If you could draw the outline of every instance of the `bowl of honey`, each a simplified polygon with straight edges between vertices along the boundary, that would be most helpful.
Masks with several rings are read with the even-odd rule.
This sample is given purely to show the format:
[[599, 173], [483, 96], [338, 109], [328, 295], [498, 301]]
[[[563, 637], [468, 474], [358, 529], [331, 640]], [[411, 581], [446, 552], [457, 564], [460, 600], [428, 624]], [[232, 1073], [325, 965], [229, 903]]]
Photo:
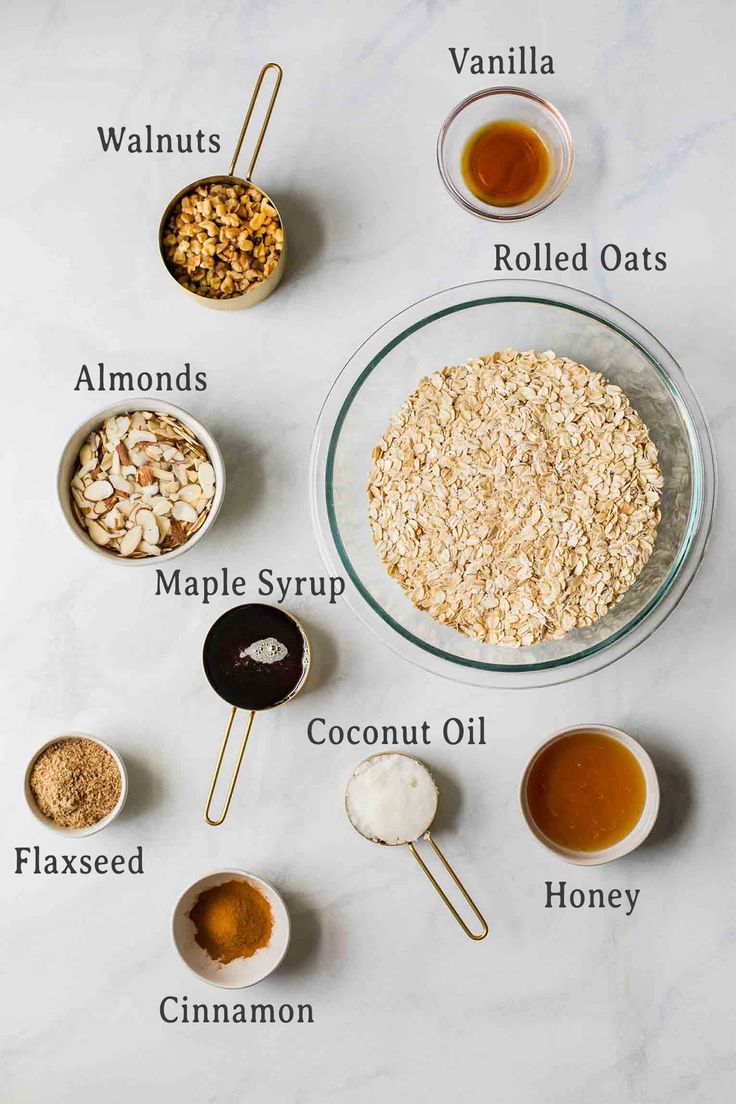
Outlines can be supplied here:
[[628, 854], [643, 843], [653, 828], [658, 812], [660, 795], [657, 775], [651, 759], [643, 747], [629, 735], [611, 726], [587, 724], [564, 729], [552, 735], [532, 755], [523, 774], [519, 794], [522, 813], [530, 830], [539, 842], [555, 855], [576, 865], [600, 865]]
[[464, 209], [481, 218], [497, 221], [514, 221], [527, 218], [542, 211], [560, 196], [568, 184], [574, 166], [574, 145], [570, 130], [562, 114], [551, 104], [528, 90], [511, 87], [495, 87], [476, 92], [456, 106], [442, 125], [437, 144], [438, 167], [447, 190]]

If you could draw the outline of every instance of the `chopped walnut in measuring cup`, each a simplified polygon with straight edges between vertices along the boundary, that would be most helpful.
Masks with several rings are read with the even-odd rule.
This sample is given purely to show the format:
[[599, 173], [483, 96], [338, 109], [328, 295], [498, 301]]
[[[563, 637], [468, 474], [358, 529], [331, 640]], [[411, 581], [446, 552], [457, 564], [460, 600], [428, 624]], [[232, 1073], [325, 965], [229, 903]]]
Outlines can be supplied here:
[[169, 217], [163, 238], [164, 255], [169, 269], [179, 283], [188, 290], [203, 297], [224, 299], [239, 296], [269, 277], [274, 270], [283, 250], [284, 232], [277, 210], [256, 186], [234, 182], [203, 184], [179, 200]]

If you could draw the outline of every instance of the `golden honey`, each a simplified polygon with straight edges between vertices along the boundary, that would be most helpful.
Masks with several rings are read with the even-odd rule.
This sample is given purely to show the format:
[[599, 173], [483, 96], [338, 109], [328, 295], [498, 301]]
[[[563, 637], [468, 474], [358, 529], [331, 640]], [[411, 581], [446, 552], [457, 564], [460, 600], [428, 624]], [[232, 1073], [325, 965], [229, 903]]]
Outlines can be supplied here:
[[594, 852], [610, 847], [628, 836], [641, 817], [646, 798], [646, 783], [642, 769], [633, 753], [618, 740], [598, 732], [573, 732], [554, 741], [542, 750], [530, 769], [526, 790], [528, 808], [534, 823], [547, 838], [558, 845], [579, 852]]

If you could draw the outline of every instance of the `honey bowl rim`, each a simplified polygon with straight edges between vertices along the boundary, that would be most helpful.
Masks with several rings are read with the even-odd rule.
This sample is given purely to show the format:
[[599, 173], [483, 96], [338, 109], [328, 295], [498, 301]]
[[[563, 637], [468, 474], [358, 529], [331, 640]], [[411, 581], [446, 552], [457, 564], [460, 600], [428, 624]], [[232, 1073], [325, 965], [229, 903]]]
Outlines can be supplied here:
[[[549, 852], [571, 864], [579, 866], [592, 866], [603, 865], [629, 854], [640, 846], [652, 831], [658, 815], [660, 803], [660, 788], [656, 769], [649, 754], [639, 741], [618, 727], [597, 723], [583, 723], [561, 728], [546, 738], [537, 746], [528, 759], [520, 781], [518, 796], [521, 812], [527, 826], [537, 842]], [[632, 753], [643, 773], [645, 785], [645, 801], [640, 815], [636, 823], [622, 839], [607, 847], [594, 851], [580, 851], [560, 845], [543, 833], [532, 816], [528, 803], [527, 790], [531, 770], [541, 754], [550, 746], [564, 737], [583, 732], [604, 735], [616, 741]]]

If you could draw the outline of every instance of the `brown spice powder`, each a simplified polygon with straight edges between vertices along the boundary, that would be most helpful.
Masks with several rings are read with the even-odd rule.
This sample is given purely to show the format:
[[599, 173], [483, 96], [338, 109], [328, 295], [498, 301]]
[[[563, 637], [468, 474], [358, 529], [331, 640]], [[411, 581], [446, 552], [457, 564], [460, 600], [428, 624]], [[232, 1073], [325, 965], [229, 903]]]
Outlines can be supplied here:
[[119, 800], [122, 788], [121, 774], [114, 759], [107, 750], [91, 740], [79, 737], [73, 737], [55, 743], [43, 751], [36, 760], [31, 772], [29, 782], [32, 795], [40, 812], [61, 827], [80, 829], [91, 827], [111, 813]]
[[231, 880], [206, 890], [199, 895], [189, 915], [195, 926], [195, 940], [208, 954], [211, 958], [224, 964], [231, 963], [234, 959], [251, 957], [257, 950], [269, 944], [273, 926], [273, 916], [269, 902], [256, 887], [245, 881]]

